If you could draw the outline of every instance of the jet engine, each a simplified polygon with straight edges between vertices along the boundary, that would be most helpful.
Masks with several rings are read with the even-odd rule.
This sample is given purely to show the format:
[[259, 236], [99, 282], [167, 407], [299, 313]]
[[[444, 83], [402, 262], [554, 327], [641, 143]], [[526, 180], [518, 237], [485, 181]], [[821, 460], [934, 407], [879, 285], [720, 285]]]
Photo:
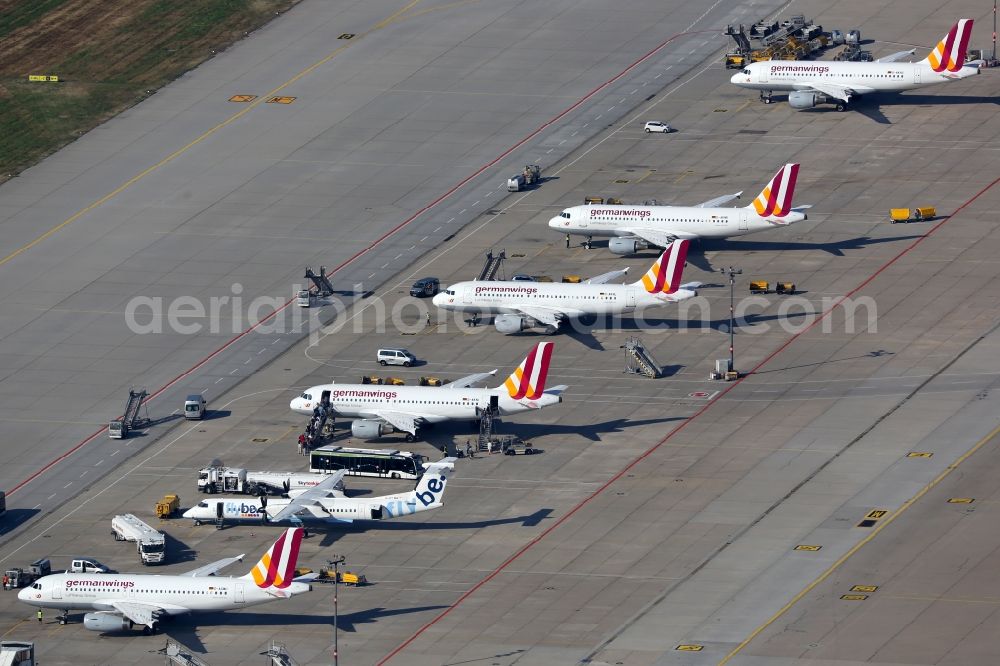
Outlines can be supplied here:
[[496, 316], [494, 320], [494, 325], [497, 331], [506, 335], [515, 334], [530, 328], [530, 321], [524, 317], [516, 315], [505, 314]]
[[392, 432], [392, 427], [386, 424], [373, 420], [364, 419], [362, 420], [356, 420], [351, 423], [351, 428], [352, 436], [362, 439], [374, 439]]
[[129, 619], [118, 613], [113, 611], [99, 611], [85, 614], [83, 622], [85, 628], [92, 631], [109, 632], [126, 631], [131, 629], [133, 624]]
[[791, 107], [797, 109], [806, 109], [813, 108], [819, 104], [826, 101], [825, 96], [819, 93], [802, 91], [791, 91], [788, 96], [788, 102]]
[[615, 237], [610, 239], [608, 247], [611, 252], [618, 255], [629, 255], [648, 248], [649, 244], [639, 239]]

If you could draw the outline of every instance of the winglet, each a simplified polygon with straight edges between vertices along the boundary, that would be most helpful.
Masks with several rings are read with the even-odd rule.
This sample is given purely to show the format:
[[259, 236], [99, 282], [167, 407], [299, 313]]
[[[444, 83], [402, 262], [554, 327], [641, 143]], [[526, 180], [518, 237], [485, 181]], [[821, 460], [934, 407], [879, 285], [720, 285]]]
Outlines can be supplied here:
[[637, 284], [641, 284], [648, 293], [655, 294], [661, 293], [672, 294], [679, 290], [690, 240], [680, 239], [670, 244]]
[[539, 342], [531, 351], [518, 367], [509, 375], [504, 384], [511, 398], [515, 400], [527, 399], [536, 400], [543, 394], [554, 343], [550, 342]]
[[753, 210], [761, 217], [785, 217], [792, 208], [792, 200], [796, 183], [799, 164], [785, 164], [777, 173], [747, 208]]
[[303, 528], [288, 528], [275, 542], [261, 558], [246, 577], [252, 578], [255, 584], [262, 589], [274, 588], [283, 589], [289, 587], [295, 578], [295, 570], [299, 549], [303, 536]]
[[928, 63], [933, 71], [938, 73], [959, 71], [964, 64], [973, 24], [973, 19], [960, 19], [950, 30], [946, 36], [940, 40], [933, 50], [927, 56], [924, 61]]

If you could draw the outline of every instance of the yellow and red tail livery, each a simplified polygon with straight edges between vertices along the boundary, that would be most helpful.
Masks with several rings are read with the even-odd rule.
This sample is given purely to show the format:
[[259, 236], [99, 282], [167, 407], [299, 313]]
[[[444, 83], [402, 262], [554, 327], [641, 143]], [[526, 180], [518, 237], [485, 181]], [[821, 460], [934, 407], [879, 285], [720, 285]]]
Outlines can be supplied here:
[[760, 217], [785, 217], [792, 208], [792, 200], [799, 168], [799, 164], [787, 164], [781, 168], [750, 206]]
[[646, 291], [652, 294], [664, 293], [669, 294], [675, 293], [679, 287], [690, 241], [683, 239], [672, 242], [643, 277], [640, 281]]
[[506, 380], [504, 384], [511, 398], [515, 400], [527, 399], [535, 400], [542, 396], [553, 348], [553, 342], [541, 342], [532, 350], [522, 362]]
[[251, 571], [250, 575], [257, 586], [263, 589], [272, 587], [281, 589], [289, 587], [295, 576], [295, 570], [299, 549], [303, 536], [303, 528], [290, 528], [284, 532], [262, 557]]
[[927, 57], [926, 60], [934, 71], [939, 73], [959, 71], [964, 64], [973, 24], [973, 19], [961, 19], [953, 26], [948, 33], [936, 46]]

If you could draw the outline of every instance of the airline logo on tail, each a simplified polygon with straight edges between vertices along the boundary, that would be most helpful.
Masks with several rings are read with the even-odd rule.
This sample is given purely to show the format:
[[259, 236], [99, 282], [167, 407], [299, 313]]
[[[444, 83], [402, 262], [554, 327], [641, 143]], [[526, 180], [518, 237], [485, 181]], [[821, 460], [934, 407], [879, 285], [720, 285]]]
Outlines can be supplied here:
[[506, 380], [504, 385], [512, 399], [517, 400], [526, 399], [535, 400], [542, 396], [553, 348], [553, 342], [540, 342]]
[[795, 187], [799, 164], [785, 164], [753, 202], [751, 206], [760, 217], [785, 217], [792, 208], [792, 199]]
[[303, 537], [303, 528], [291, 528], [281, 535], [277, 540], [252, 569], [250, 575], [258, 587], [265, 589], [272, 587], [283, 589], [289, 587], [295, 576], [295, 568], [300, 545]]
[[687, 252], [690, 240], [677, 240], [668, 247], [641, 280], [643, 287], [651, 294], [657, 294], [661, 293], [672, 294], [676, 292], [679, 287], [686, 259]]
[[973, 19], [961, 19], [952, 27], [947, 35], [939, 42], [926, 59], [933, 70], [938, 73], [959, 71], [964, 63], [973, 24]]

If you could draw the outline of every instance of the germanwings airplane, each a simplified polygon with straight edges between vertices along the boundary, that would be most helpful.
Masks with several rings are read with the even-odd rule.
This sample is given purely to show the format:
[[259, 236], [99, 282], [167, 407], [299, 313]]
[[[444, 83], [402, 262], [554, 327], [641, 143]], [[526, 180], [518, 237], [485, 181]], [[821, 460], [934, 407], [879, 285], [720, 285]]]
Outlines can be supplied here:
[[562, 402], [561, 393], [568, 387], [561, 385], [545, 391], [545, 383], [553, 347], [551, 342], [542, 342], [535, 347], [502, 385], [494, 388], [472, 388], [476, 385], [494, 376], [497, 371], [473, 374], [440, 387], [366, 385], [362, 384], [328, 384], [311, 387], [290, 402], [290, 408], [297, 413], [311, 415], [316, 407], [326, 403], [331, 406], [336, 416], [357, 419], [351, 423], [352, 436], [364, 439], [373, 439], [394, 431], [406, 432], [406, 441], [415, 441], [422, 426], [458, 419], [478, 419], [483, 412], [495, 406], [499, 415], [504, 416], [541, 409]]
[[194, 520], [195, 525], [210, 521], [255, 522], [269, 524], [316, 522], [349, 524], [358, 521], [386, 520], [440, 508], [449, 473], [454, 469], [455, 458], [446, 458], [425, 465], [425, 471], [418, 481], [414, 490], [403, 494], [375, 497], [346, 498], [335, 491], [343, 471], [326, 478], [319, 484], [288, 499], [270, 499], [265, 495], [252, 498], [215, 498], [203, 501], [183, 513], [183, 517]]
[[765, 61], [753, 63], [731, 77], [731, 82], [740, 87], [759, 90], [762, 102], [772, 103], [772, 91], [789, 91], [788, 102], [795, 109], [812, 108], [821, 103], [835, 103], [838, 111], [844, 111], [852, 99], [868, 93], [904, 91], [966, 78], [980, 73], [979, 62], [964, 63], [973, 24], [973, 19], [963, 19], [958, 21], [924, 60], [914, 63], [897, 61], [915, 51], [904, 51], [873, 62], [797, 61]]
[[303, 532], [302, 528], [293, 528], [281, 535], [248, 574], [238, 578], [214, 576], [217, 571], [241, 559], [243, 555], [225, 559], [180, 575], [112, 574], [54, 574], [43, 577], [17, 594], [19, 600], [35, 607], [62, 610], [59, 623], [66, 624], [70, 610], [88, 610], [84, 617], [84, 628], [94, 631], [124, 631], [141, 624], [145, 635], [155, 633], [163, 617], [199, 612], [239, 609], [291, 597], [311, 590], [311, 585], [295, 579], [295, 568]]
[[671, 244], [640, 280], [631, 284], [606, 284], [609, 280], [625, 274], [627, 269], [604, 274], [582, 283], [554, 283], [511, 281], [471, 281], [454, 284], [434, 297], [433, 303], [442, 309], [495, 315], [493, 324], [500, 333], [512, 334], [537, 326], [545, 326], [548, 332], [555, 332], [565, 322], [587, 315], [614, 315], [632, 312], [638, 309], [678, 302], [695, 296], [696, 292], [688, 288], [698, 285], [680, 285], [690, 240], [681, 240]]
[[666, 247], [677, 239], [726, 238], [789, 225], [808, 218], [802, 210], [811, 207], [807, 205], [792, 208], [792, 201], [799, 165], [787, 164], [781, 168], [750, 205], [742, 208], [722, 208], [714, 207], [738, 197], [741, 193], [726, 195], [692, 207], [659, 206], [587, 205], [568, 208], [549, 221], [549, 226], [563, 233], [588, 236], [588, 248], [594, 236], [611, 237], [608, 250], [619, 255], [631, 254], [651, 246]]

